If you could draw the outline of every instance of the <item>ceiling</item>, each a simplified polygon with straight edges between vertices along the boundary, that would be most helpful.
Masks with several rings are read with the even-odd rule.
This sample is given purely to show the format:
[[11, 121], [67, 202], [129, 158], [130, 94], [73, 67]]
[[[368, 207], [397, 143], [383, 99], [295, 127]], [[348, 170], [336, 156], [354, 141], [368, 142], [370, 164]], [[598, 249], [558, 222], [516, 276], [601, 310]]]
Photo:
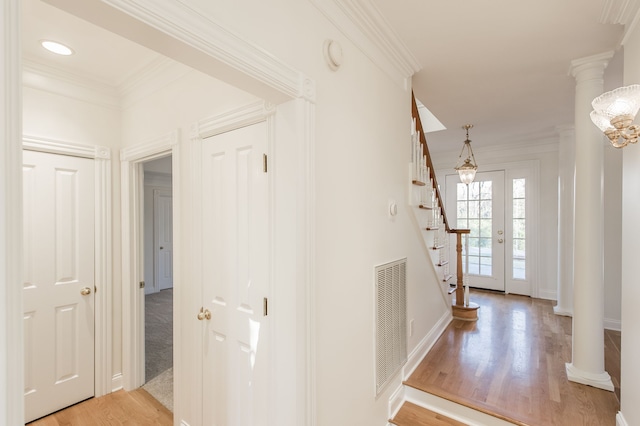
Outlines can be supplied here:
[[459, 0], [436, 1], [432, 0], [372, 0], [423, 67], [413, 78], [414, 93], [447, 129], [427, 135], [431, 151], [460, 150], [465, 135], [462, 125], [471, 123], [470, 138], [474, 147], [528, 142], [551, 136], [556, 126], [574, 123], [575, 79], [568, 74], [571, 61], [617, 49], [622, 39], [624, 27], [618, 24], [604, 24], [600, 22], [606, 7], [612, 8], [617, 0], [540, 0], [534, 1], [488, 0], [479, 1]]
[[[469, 133], [475, 147], [528, 142], [552, 136], [557, 125], [572, 124], [575, 81], [568, 73], [572, 60], [618, 49], [624, 33], [624, 26], [617, 23], [601, 23], [605, 20], [623, 21], [636, 13], [638, 0], [539, 0], [535, 1], [493, 0], [474, 1], [464, 0], [437, 1], [433, 0], [371, 0], [423, 67], [413, 78], [413, 88], [417, 98], [437, 117], [447, 129], [428, 135], [431, 151], [459, 150], [464, 137], [463, 124], [470, 123], [475, 126]], [[27, 62], [44, 64], [115, 87], [122, 85], [130, 77], [153, 62], [159, 55], [145, 48], [74, 17], [38, 0], [23, 0], [23, 56]], [[42, 39], [52, 39], [72, 46], [76, 53], [70, 57], [59, 57], [43, 50], [37, 42]]]

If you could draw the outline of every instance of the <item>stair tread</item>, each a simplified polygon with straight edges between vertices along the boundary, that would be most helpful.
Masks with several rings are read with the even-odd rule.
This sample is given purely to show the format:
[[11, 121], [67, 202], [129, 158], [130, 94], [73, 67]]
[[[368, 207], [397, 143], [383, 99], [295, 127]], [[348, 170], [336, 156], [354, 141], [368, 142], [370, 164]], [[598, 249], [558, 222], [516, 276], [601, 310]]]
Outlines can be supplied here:
[[398, 426], [465, 426], [465, 424], [453, 419], [447, 417], [443, 415], [432, 411], [409, 402], [404, 402], [404, 403], [394, 418], [389, 422]]

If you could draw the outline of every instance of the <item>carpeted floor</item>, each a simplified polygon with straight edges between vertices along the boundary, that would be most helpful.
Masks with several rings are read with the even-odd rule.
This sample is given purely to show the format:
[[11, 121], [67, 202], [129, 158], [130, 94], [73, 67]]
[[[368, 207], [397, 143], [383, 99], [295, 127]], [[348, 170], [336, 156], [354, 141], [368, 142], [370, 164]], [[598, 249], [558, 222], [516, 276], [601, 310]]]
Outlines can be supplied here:
[[146, 382], [143, 388], [171, 411], [173, 408], [173, 343], [172, 339], [173, 329], [173, 293], [172, 289], [168, 289], [145, 296], [145, 374]]

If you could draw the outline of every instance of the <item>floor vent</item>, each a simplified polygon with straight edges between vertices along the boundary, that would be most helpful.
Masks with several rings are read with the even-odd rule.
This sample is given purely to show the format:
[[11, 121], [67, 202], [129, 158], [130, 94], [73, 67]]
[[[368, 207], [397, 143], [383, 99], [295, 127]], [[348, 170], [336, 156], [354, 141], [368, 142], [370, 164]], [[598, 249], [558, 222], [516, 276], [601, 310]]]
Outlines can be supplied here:
[[407, 361], [406, 305], [406, 258], [400, 260], [375, 267], [376, 295], [376, 394], [378, 394]]

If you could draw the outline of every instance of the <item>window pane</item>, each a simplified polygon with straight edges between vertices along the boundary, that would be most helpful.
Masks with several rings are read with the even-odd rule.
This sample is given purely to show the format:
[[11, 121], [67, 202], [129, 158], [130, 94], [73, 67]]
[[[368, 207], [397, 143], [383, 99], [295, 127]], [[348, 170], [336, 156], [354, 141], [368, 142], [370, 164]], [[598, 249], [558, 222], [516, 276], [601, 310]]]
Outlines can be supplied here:
[[460, 218], [466, 218], [467, 216], [467, 202], [465, 201], [458, 201], [457, 204], [457, 217]]
[[492, 258], [488, 257], [480, 257], [480, 271], [479, 275], [487, 276], [491, 276], [492, 274]]
[[471, 200], [475, 200], [479, 199], [479, 191], [480, 191], [478, 182], [472, 182], [469, 186], [469, 199]]
[[486, 201], [480, 201], [480, 217], [484, 219], [490, 219], [492, 216], [492, 201], [488, 200]]
[[469, 219], [469, 227], [472, 236], [478, 236], [479, 234], [479, 220], [477, 219]]
[[466, 200], [467, 198], [467, 186], [466, 184], [458, 183], [457, 186], [457, 200]]
[[513, 222], [513, 238], [515, 238], [520, 239], [525, 238], [525, 219], [514, 219]]
[[513, 227], [512, 267], [512, 275], [514, 279], [526, 279], [526, 242], [525, 238], [526, 234], [526, 192], [525, 188], [526, 180], [523, 178], [512, 180], [512, 186], [513, 190], [512, 194], [513, 204], [513, 219], [512, 223]]
[[513, 266], [513, 278], [516, 279], [526, 279], [526, 273], [525, 266], [526, 268], [525, 260], [523, 259], [517, 259], [519, 260], [514, 259]]
[[525, 200], [523, 199], [514, 199], [513, 202], [513, 218], [525, 218]]
[[519, 179], [513, 179], [513, 198], [525, 198], [525, 181], [524, 177]]
[[479, 272], [479, 257], [473, 256], [469, 256], [468, 259], [469, 260], [468, 269], [469, 274], [476, 274], [476, 276]]
[[480, 254], [484, 256], [491, 256], [492, 244], [492, 239], [490, 238], [480, 238], [479, 240]]
[[482, 182], [480, 183], [481, 189], [480, 188], [481, 194], [481, 199], [485, 200], [489, 200], [492, 199], [492, 181], [485, 181], [487, 182]]
[[460, 229], [468, 229], [468, 222], [466, 218], [461, 218], [457, 220], [457, 228]]
[[470, 218], [478, 218], [479, 216], [479, 201], [469, 201], [468, 206], [468, 213]]
[[482, 237], [487, 238], [491, 238], [492, 236], [492, 221], [490, 220], [481, 220], [480, 223], [480, 232], [479, 236]]

